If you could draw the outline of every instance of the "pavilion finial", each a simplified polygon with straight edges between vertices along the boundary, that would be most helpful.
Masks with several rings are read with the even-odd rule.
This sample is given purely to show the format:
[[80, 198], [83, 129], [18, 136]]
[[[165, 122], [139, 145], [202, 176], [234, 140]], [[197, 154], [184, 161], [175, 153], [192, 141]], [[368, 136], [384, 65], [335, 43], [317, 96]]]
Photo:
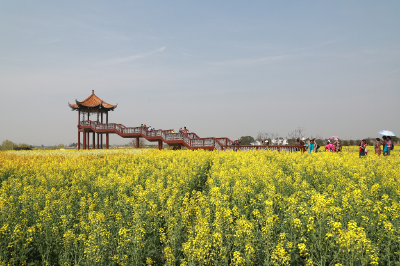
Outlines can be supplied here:
[[94, 90], [92, 90], [92, 94], [94, 94]]

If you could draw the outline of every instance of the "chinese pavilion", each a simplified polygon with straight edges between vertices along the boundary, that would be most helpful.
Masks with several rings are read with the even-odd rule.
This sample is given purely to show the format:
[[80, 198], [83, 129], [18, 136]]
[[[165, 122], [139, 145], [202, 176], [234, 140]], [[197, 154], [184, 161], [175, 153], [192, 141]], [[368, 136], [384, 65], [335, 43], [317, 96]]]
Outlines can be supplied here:
[[[82, 132], [83, 140], [83, 149], [90, 149], [90, 134], [92, 134], [92, 149], [98, 148], [103, 148], [103, 134], [105, 134], [106, 142], [106, 148], [109, 149], [109, 133], [101, 132], [95, 132], [88, 127], [82, 127], [86, 125], [85, 122], [94, 123], [90, 119], [90, 115], [97, 115], [97, 123], [103, 124], [103, 114], [105, 114], [105, 123], [108, 123], [108, 111], [114, 111], [118, 104], [114, 105], [109, 104], [102, 100], [94, 94], [94, 90], [92, 90], [92, 94], [83, 101], [77, 101], [76, 99], [76, 104], [72, 104], [68, 103], [73, 111], [78, 111], [78, 151], [80, 148], [80, 138]], [[96, 143], [96, 133], [97, 135], [97, 146]], [[82, 115], [82, 121], [80, 120]]]

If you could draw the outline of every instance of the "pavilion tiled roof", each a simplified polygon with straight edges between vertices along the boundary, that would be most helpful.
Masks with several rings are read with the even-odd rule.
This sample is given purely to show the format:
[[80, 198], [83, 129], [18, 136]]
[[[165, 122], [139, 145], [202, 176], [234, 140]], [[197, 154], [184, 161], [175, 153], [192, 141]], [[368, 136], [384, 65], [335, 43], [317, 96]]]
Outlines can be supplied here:
[[77, 110], [75, 109], [79, 109], [80, 106], [90, 108], [94, 108], [98, 107], [99, 108], [110, 109], [114, 109], [116, 108], [118, 104], [114, 105], [109, 104], [102, 100], [96, 95], [94, 94], [94, 90], [92, 90], [92, 94], [84, 100], [79, 102], [79, 101], [76, 100], [76, 104], [72, 104], [68, 103], [71, 108]]

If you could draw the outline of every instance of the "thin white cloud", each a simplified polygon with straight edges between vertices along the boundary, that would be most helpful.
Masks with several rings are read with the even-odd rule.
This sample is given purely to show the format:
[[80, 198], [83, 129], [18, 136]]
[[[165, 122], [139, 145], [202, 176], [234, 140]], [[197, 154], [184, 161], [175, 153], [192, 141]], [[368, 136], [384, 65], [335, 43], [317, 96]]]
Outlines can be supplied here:
[[41, 43], [43, 45], [55, 43], [61, 42], [61, 40], [57, 39], [52, 39], [44, 41]]
[[325, 42], [314, 45], [308, 47], [296, 49], [293, 51], [305, 50], [314, 49], [322, 47], [330, 44], [335, 43], [339, 41], [339, 39], [333, 39], [335, 40], [330, 40]]
[[392, 74], [400, 71], [400, 67], [399, 69], [394, 70], [386, 74]]
[[165, 50], [166, 46], [164, 46], [162, 47], [157, 49], [150, 52], [133, 55], [125, 57], [116, 58], [104, 61], [102, 64], [103, 65], [112, 65], [124, 63], [136, 60], [150, 56], [156, 53], [162, 52]]
[[271, 56], [256, 58], [247, 58], [232, 60], [225, 61], [219, 62], [215, 62], [211, 63], [212, 65], [221, 66], [248, 66], [267, 62], [274, 61], [284, 60], [288, 59], [302, 57], [307, 56], [309, 55], [303, 54], [299, 54], [297, 55], [285, 55]]

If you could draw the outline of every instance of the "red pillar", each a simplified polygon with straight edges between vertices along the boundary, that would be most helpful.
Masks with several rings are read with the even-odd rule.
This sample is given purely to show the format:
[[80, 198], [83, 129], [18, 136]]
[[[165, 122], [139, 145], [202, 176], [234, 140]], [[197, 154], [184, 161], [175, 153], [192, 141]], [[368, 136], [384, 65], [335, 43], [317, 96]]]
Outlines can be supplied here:
[[92, 138], [93, 139], [92, 148], [95, 149], [95, 133], [93, 130], [92, 135], [93, 135]]
[[99, 133], [97, 133], [97, 149], [99, 149]]
[[[109, 149], [109, 133], [106, 133], [106, 149]], [[106, 114], [106, 124], [108, 124], [108, 111]]]
[[83, 150], [87, 149], [86, 148], [86, 135], [85, 131], [81, 132], [84, 134], [82, 134], [83, 138]]
[[76, 149], [80, 150], [80, 134], [79, 130], [80, 126], [80, 110], [78, 110], [78, 127], [77, 125], [78, 131], [78, 148]]
[[[100, 134], [100, 139], [101, 143], [100, 146], [102, 150], [103, 148], [103, 133]], [[103, 124], [103, 111], [101, 114], [101, 124]]]
[[89, 132], [86, 132], [87, 137], [86, 135], [87, 139], [87, 148], [89, 151], [90, 147], [90, 137]]
[[139, 146], [139, 137], [137, 137], [136, 140], [136, 147], [138, 150]]
[[162, 148], [163, 143], [162, 140], [159, 140], [158, 143], [158, 149], [161, 150], [162, 150], [163, 146]]

